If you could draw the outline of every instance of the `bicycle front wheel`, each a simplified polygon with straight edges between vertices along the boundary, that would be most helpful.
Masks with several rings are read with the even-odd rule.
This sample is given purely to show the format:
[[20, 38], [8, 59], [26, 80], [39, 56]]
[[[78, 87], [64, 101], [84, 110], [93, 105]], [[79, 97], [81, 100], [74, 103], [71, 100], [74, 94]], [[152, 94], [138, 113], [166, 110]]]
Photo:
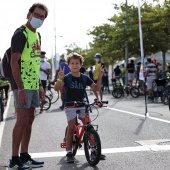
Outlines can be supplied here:
[[112, 92], [112, 96], [116, 98], [118, 98], [122, 97], [123, 93], [123, 90], [120, 88], [115, 88]]
[[100, 138], [97, 132], [97, 131], [92, 128], [87, 130], [86, 129], [84, 136], [84, 149], [87, 162], [91, 165], [94, 166], [98, 164], [100, 160], [101, 152], [101, 145]]
[[136, 87], [132, 87], [130, 90], [130, 93], [133, 98], [135, 98], [139, 97], [140, 93], [139, 90], [140, 89]]
[[59, 91], [55, 91], [53, 87], [51, 87], [52, 96], [53, 96], [51, 100], [51, 102], [52, 104], [58, 101], [59, 97]]
[[51, 101], [49, 97], [45, 95], [45, 100], [43, 104], [41, 101], [40, 106], [42, 108], [44, 109], [42, 110], [48, 110], [51, 106]]

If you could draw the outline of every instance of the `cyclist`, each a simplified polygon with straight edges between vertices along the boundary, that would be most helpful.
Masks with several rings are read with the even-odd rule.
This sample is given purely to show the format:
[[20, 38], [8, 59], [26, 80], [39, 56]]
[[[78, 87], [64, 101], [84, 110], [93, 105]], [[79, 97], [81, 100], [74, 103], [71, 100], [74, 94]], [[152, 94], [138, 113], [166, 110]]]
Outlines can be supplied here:
[[[101, 59], [102, 55], [100, 53], [96, 53], [95, 56], [96, 62], [94, 74], [93, 79], [94, 79], [94, 83], [97, 83], [100, 70], [101, 65], [103, 68], [105, 67], [104, 62], [101, 61]], [[102, 95], [102, 90], [101, 88], [99, 92], [100, 96], [100, 100], [102, 101], [103, 93]], [[97, 99], [99, 100], [98, 95], [96, 91], [93, 91]]]
[[[84, 59], [83, 58], [82, 56], [77, 53], [70, 53], [68, 56], [67, 61], [71, 71], [70, 73], [72, 77], [72, 82], [68, 89], [67, 97], [66, 102], [75, 101], [80, 101], [82, 102], [85, 96], [84, 95], [84, 90], [83, 83], [81, 78], [81, 74], [79, 71], [83, 64]], [[67, 117], [68, 124], [68, 128], [66, 136], [66, 140], [67, 156], [66, 154], [67, 159], [66, 162], [69, 163], [74, 163], [74, 157], [72, 151], [72, 138], [74, 133], [76, 121], [76, 112], [77, 108], [65, 108], [65, 112]], [[104, 71], [102, 67], [100, 67], [97, 84], [95, 84], [87, 75], [87, 78], [86, 85], [90, 86], [94, 91], [100, 91], [101, 89], [102, 78]], [[64, 75], [65, 68], [62, 69], [60, 66], [60, 70], [58, 73], [58, 78], [56, 83], [55, 84], [54, 88], [57, 92], [59, 90], [65, 86], [66, 88], [67, 83], [65, 73]], [[78, 110], [80, 110], [79, 117], [79, 118], [84, 124], [85, 120], [85, 108], [83, 107], [79, 107]]]

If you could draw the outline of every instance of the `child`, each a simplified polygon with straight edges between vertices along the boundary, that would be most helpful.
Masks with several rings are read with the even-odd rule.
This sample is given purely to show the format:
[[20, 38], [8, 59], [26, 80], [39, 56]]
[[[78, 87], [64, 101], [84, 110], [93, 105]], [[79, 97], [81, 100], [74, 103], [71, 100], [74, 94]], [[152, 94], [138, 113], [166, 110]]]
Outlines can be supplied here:
[[[75, 101], [83, 101], [84, 97], [84, 91], [82, 81], [80, 75], [80, 71], [79, 71], [83, 64], [84, 59], [83, 58], [82, 56], [77, 53], [71, 53], [68, 55], [67, 62], [71, 71], [70, 73], [72, 77], [72, 82], [69, 88], [68, 89], [67, 98], [66, 102]], [[66, 136], [67, 158], [66, 162], [69, 163], [74, 163], [74, 157], [72, 153], [72, 139], [74, 132], [75, 129], [74, 129], [76, 121], [76, 108], [65, 108], [65, 112], [67, 117], [68, 125], [67, 135]], [[98, 78], [97, 84], [95, 84], [87, 75], [87, 83], [86, 85], [90, 86], [94, 91], [98, 91], [101, 89], [102, 77], [104, 72], [102, 68], [101, 66], [100, 71]], [[64, 73], [65, 68], [60, 68], [60, 72], [59, 70], [58, 75], [59, 78], [55, 84], [54, 89], [57, 91], [61, 89], [67, 83], [66, 80]], [[80, 110], [79, 118], [84, 124], [85, 120], [85, 108], [83, 107], [79, 107], [78, 110]]]

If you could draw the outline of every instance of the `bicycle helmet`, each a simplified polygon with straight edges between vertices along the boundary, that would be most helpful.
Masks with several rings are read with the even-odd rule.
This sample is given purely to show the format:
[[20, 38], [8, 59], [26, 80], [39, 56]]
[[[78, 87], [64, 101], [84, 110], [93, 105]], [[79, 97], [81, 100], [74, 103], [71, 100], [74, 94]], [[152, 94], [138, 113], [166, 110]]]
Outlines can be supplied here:
[[97, 58], [101, 58], [103, 56], [99, 53], [96, 53], [95, 56]]

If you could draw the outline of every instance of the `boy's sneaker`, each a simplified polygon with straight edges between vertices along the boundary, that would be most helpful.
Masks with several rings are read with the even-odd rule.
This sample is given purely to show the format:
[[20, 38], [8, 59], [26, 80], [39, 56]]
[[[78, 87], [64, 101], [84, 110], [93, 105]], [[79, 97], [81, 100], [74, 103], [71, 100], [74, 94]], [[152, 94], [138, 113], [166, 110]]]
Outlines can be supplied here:
[[74, 157], [72, 152], [69, 152], [69, 154], [68, 152], [66, 156], [67, 158], [66, 162], [69, 163], [74, 163]]
[[13, 160], [10, 160], [9, 166], [9, 170], [23, 170], [28, 169], [26, 170], [31, 170], [31, 168], [29, 166], [23, 165], [23, 162], [22, 164], [19, 158], [18, 159], [15, 163], [11, 161]]
[[41, 167], [45, 164], [44, 163], [43, 161], [37, 161], [33, 160], [29, 154], [28, 153], [26, 157], [24, 157], [20, 156], [20, 158], [23, 164], [29, 166], [33, 168]]

